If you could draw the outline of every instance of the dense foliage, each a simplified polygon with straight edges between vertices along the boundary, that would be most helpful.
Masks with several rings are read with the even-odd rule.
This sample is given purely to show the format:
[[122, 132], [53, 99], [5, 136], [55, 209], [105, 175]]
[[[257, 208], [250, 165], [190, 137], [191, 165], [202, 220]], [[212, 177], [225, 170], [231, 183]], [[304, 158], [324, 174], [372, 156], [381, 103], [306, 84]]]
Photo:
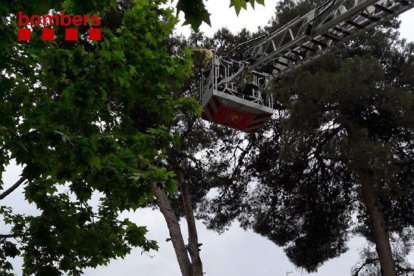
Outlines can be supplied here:
[[[166, 127], [180, 111], [193, 109], [195, 103], [187, 98], [173, 98], [171, 93], [192, 73], [190, 56], [182, 52], [172, 55], [165, 42], [176, 23], [172, 10], [160, 7], [165, 1], [138, 0], [134, 1], [7, 1], [0, 6], [0, 65], [0, 158], [1, 172], [14, 159], [23, 169], [18, 185], [24, 185], [25, 199], [39, 210], [39, 215], [16, 214], [9, 206], [1, 206], [0, 212], [3, 222], [10, 225], [10, 233], [0, 233], [0, 269], [3, 276], [12, 270], [9, 257], [23, 256], [25, 275], [59, 275], [64, 272], [79, 274], [83, 268], [106, 264], [112, 258], [125, 256], [134, 247], [140, 247], [144, 250], [157, 249], [156, 242], [145, 239], [146, 228], [119, 217], [120, 212], [137, 208], [153, 200], [151, 184], [155, 182], [170, 192], [175, 189], [174, 175], [161, 164], [165, 151], [172, 146], [178, 146], [177, 140]], [[55, 27], [57, 39], [52, 42], [40, 41], [40, 28], [34, 28], [31, 42], [17, 42], [17, 14], [20, 10], [26, 14], [46, 14], [51, 10], [57, 11], [64, 10], [68, 14], [98, 14], [102, 16], [103, 41], [93, 43], [82, 36], [78, 42], [64, 41], [64, 27]], [[14, 188], [13, 183], [1, 183], [2, 199]], [[79, 27], [80, 35], [87, 33], [87, 27]], [[90, 201], [93, 194], [99, 196], [99, 202]]]

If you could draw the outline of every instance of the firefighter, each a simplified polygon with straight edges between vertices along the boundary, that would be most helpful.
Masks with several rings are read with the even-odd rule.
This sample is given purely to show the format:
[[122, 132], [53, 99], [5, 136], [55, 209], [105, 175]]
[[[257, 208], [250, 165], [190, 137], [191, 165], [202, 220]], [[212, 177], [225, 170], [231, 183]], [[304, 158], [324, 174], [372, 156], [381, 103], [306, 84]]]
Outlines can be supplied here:
[[193, 48], [192, 51], [193, 61], [194, 63], [193, 68], [193, 72], [196, 73], [200, 71], [205, 72], [210, 70], [211, 68], [211, 63], [214, 55], [214, 51], [212, 49], [202, 48]]
[[254, 92], [254, 90], [257, 90], [258, 88], [254, 80], [253, 72], [249, 71], [247, 71], [242, 80], [241, 91], [245, 98], [249, 100], [253, 100]]

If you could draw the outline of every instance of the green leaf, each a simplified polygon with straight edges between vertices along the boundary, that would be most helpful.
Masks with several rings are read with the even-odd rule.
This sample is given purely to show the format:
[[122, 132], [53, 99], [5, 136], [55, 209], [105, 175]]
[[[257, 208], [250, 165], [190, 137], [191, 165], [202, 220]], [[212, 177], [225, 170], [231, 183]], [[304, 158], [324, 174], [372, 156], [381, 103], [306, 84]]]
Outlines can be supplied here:
[[234, 7], [236, 11], [236, 13], [238, 16], [242, 8], [245, 9], [247, 8], [247, 4], [246, 0], [231, 0], [231, 2], [230, 7]]
[[91, 168], [93, 168], [100, 169], [101, 167], [101, 158], [97, 156], [93, 156], [93, 157], [89, 159], [89, 164]]
[[7, 241], [3, 243], [3, 247], [4, 253], [7, 257], [9, 257], [13, 258], [17, 256], [20, 252], [17, 248], [16, 245], [10, 242]]
[[206, 8], [202, 0], [179, 0], [176, 7], [177, 7], [177, 12], [182, 11], [184, 12], [185, 16], [185, 20], [184, 24], [190, 24], [194, 30], [198, 30], [199, 26], [204, 22], [208, 24], [209, 25], [211, 25], [210, 19], [210, 15], [206, 9]]

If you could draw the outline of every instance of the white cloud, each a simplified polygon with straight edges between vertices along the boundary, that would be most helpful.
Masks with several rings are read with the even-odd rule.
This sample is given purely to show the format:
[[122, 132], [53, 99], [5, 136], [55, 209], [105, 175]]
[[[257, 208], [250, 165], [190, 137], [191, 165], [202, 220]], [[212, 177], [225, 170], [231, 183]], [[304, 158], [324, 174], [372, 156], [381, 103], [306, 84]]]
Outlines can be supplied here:
[[408, 40], [406, 41], [414, 42], [414, 10], [411, 10], [406, 12], [400, 16], [401, 22], [402, 22], [400, 30], [402, 37], [406, 38]]

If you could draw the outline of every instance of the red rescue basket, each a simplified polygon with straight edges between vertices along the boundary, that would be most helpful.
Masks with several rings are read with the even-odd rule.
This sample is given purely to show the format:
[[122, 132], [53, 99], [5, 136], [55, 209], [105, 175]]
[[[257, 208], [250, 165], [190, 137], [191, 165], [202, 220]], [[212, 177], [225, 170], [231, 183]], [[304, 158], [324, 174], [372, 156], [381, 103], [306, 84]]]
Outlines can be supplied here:
[[269, 83], [270, 75], [253, 71], [246, 71], [242, 62], [224, 59], [214, 55], [209, 69], [205, 70], [201, 73], [201, 91], [200, 96], [203, 109], [204, 110], [202, 118], [211, 122], [246, 132], [254, 132], [259, 129], [270, 119], [273, 114], [273, 102], [272, 95], [264, 93]]

